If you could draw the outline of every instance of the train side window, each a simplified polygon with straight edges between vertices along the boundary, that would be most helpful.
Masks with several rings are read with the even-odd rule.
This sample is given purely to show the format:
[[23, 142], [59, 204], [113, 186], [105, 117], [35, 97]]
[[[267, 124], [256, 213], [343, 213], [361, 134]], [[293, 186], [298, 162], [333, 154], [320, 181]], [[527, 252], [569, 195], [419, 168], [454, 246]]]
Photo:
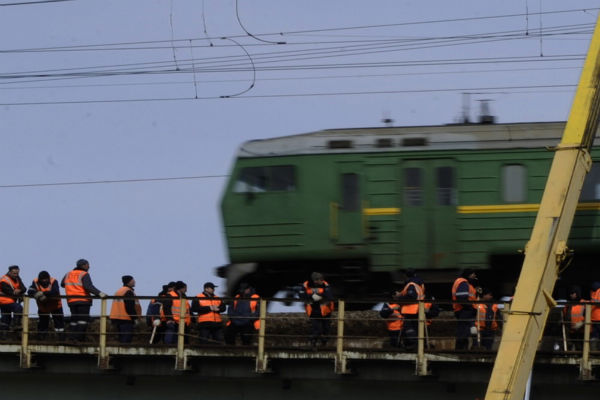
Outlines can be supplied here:
[[587, 175], [585, 179], [584, 183], [580, 197], [580, 201], [589, 201], [600, 200], [600, 162], [594, 162], [591, 169]]
[[290, 165], [282, 166], [254, 167], [244, 167], [240, 172], [237, 180], [234, 185], [233, 191], [237, 193], [245, 193], [252, 192], [254, 193], [270, 191], [291, 191], [295, 190], [295, 167]]
[[504, 202], [511, 203], [523, 202], [527, 200], [527, 168], [523, 165], [516, 164], [512, 165], [506, 165], [502, 166], [502, 194]]
[[342, 201], [341, 208], [345, 211], [358, 211], [360, 207], [359, 176], [354, 173], [346, 173], [342, 175]]
[[423, 206], [423, 183], [422, 168], [404, 168], [405, 178], [405, 185], [404, 189], [405, 197], [405, 202], [407, 206]]
[[446, 166], [444, 167], [436, 167], [436, 187], [437, 201], [438, 205], [451, 206], [456, 204], [455, 175], [455, 168]]

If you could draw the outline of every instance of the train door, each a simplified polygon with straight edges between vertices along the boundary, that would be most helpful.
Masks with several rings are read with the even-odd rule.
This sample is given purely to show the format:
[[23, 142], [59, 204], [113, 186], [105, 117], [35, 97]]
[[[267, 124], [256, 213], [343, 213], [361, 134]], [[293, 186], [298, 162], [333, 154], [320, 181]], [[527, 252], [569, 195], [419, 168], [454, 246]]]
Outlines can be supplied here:
[[339, 195], [337, 205], [337, 244], [358, 244], [364, 242], [362, 207], [362, 196], [363, 186], [361, 175], [356, 171], [360, 171], [361, 165], [355, 162], [338, 164], [338, 185]]
[[457, 260], [456, 195], [456, 168], [454, 160], [446, 159], [439, 159], [433, 160], [425, 159], [423, 160], [409, 160], [402, 163], [401, 179], [402, 209], [401, 217], [402, 225], [402, 243], [403, 265], [407, 267], [424, 268], [454, 268]]

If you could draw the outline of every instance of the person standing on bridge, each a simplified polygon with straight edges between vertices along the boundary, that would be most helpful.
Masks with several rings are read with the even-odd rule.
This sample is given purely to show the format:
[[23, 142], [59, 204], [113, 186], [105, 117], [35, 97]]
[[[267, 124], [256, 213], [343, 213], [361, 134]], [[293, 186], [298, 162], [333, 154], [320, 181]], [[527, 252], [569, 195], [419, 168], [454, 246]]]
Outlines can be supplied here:
[[68, 298], [67, 301], [71, 314], [69, 326], [69, 339], [81, 342], [85, 341], [85, 337], [90, 317], [90, 311], [92, 303], [91, 294], [95, 295], [102, 298], [107, 296], [93, 285], [90, 275], [88, 272], [90, 267], [89, 262], [84, 259], [79, 259], [76, 264], [76, 267], [65, 275], [61, 281], [61, 285], [65, 290], [67, 296], [81, 296], [78, 298]]
[[407, 303], [403, 304], [400, 311], [404, 320], [403, 331], [404, 345], [407, 351], [415, 350], [417, 345], [418, 327], [418, 318], [419, 302], [425, 300], [425, 288], [424, 281], [416, 275], [416, 271], [413, 269], [408, 269], [406, 273], [407, 278], [407, 282], [401, 292], [401, 299], [407, 301], [417, 301], [414, 303]]
[[402, 306], [397, 303], [402, 299], [401, 290], [397, 289], [392, 291], [392, 299], [389, 303], [385, 303], [380, 311], [380, 316], [385, 319], [386, 324], [390, 340], [390, 346], [395, 347], [401, 347], [401, 334], [403, 326], [403, 317], [400, 311]]
[[452, 290], [453, 309], [457, 320], [455, 350], [464, 350], [468, 349], [469, 343], [469, 338], [475, 329], [475, 319], [477, 312], [473, 304], [468, 303], [477, 300], [477, 293], [474, 285], [477, 281], [477, 276], [474, 270], [470, 269], [465, 269], [459, 278], [456, 279], [453, 285]]
[[37, 303], [39, 316], [38, 323], [38, 333], [37, 335], [39, 339], [45, 339], [49, 328], [50, 316], [54, 324], [54, 329], [57, 334], [57, 338], [60, 342], [64, 340], [64, 317], [58, 282], [55, 278], [51, 277], [47, 271], [41, 271], [36, 279], [33, 280], [31, 285], [28, 290], [28, 295], [33, 296]]
[[582, 350], [584, 335], [585, 307], [585, 302], [581, 297], [581, 288], [577, 285], [569, 286], [568, 293], [568, 299], [569, 303], [563, 308], [563, 320], [564, 326], [563, 335], [566, 331], [569, 340], [568, 345], [573, 348], [573, 350]]
[[334, 310], [333, 294], [330, 286], [324, 279], [323, 275], [318, 272], [312, 272], [310, 280], [305, 281], [303, 285], [303, 290], [300, 294], [300, 298], [305, 301], [305, 309], [311, 325], [310, 340], [312, 348], [316, 347], [319, 340], [323, 346], [327, 343], [327, 335], [329, 334], [331, 314]]
[[193, 301], [191, 311], [197, 318], [198, 329], [201, 343], [215, 343], [222, 344], [224, 340], [221, 314], [225, 311], [226, 307], [219, 297], [215, 295], [215, 285], [211, 282], [206, 282], [203, 288], [203, 292], [199, 294]]
[[185, 307], [183, 323], [185, 324], [184, 334], [188, 331], [191, 324], [190, 303], [186, 299], [187, 285], [181, 281], [177, 281], [174, 286], [173, 290], [171, 290], [162, 302], [163, 306], [163, 315], [166, 321], [166, 327], [164, 340], [166, 344], [176, 344], [178, 338], [179, 324], [181, 316], [182, 307]]
[[484, 288], [481, 293], [481, 302], [476, 305], [477, 312], [476, 323], [476, 327], [478, 330], [479, 345], [483, 347], [487, 350], [492, 350], [496, 333], [498, 331], [499, 309], [497, 304], [493, 303], [493, 293], [490, 289]]
[[[14, 327], [20, 327], [23, 309], [20, 303], [22, 301], [20, 297], [8, 297], [0, 296], [0, 309], [1, 313], [0, 324], [0, 335], [4, 338], [9, 329], [14, 315]], [[13, 265], [8, 268], [8, 272], [0, 279], [0, 293], [9, 296], [21, 296], [25, 291], [25, 287], [19, 275], [20, 270], [17, 265]]]
[[113, 295], [116, 297], [113, 301], [111, 306], [110, 319], [112, 323], [117, 329], [119, 333], [118, 338], [120, 343], [131, 343], [133, 338], [133, 332], [135, 324], [141, 322], [141, 306], [139, 302], [135, 297], [134, 287], [136, 282], [132, 275], [126, 275], [122, 277], [123, 286]]
[[252, 286], [244, 282], [240, 284], [239, 290], [233, 301], [228, 307], [228, 314], [229, 320], [226, 327], [225, 334], [225, 343], [231, 345], [235, 345], [236, 336], [239, 334], [243, 345], [250, 345], [253, 334], [260, 329], [260, 324], [259, 315], [260, 309], [260, 305], [259, 301], [260, 297]]

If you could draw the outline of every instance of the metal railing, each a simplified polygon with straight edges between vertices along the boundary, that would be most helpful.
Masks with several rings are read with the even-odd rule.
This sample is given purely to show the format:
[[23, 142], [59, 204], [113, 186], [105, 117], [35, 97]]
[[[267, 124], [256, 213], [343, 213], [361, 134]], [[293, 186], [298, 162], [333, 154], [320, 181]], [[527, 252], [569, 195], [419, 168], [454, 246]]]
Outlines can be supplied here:
[[[334, 363], [335, 372], [339, 374], [349, 373], [348, 360], [352, 358], [384, 357], [388, 359], [411, 360], [415, 361], [415, 375], [430, 375], [429, 361], [439, 359], [442, 353], [447, 361], [453, 357], [458, 361], [468, 356], [472, 360], [488, 361], [493, 360], [503, 326], [502, 321], [510, 312], [510, 303], [501, 304], [498, 319], [498, 329], [493, 331], [491, 351], [482, 347], [480, 332], [469, 337], [470, 344], [469, 349], [455, 352], [453, 348], [457, 319], [451, 311], [443, 311], [436, 317], [428, 317], [424, 300], [418, 303], [418, 314], [416, 318], [417, 332], [411, 337], [403, 332], [395, 346], [390, 343], [384, 319], [380, 317], [378, 311], [346, 312], [347, 304], [356, 305], [342, 300], [336, 301], [336, 311], [326, 318], [327, 325], [331, 325], [331, 332], [325, 332], [320, 338], [325, 344], [316, 348], [311, 344], [310, 333], [297, 323], [309, 321], [304, 313], [267, 313], [269, 304], [284, 301], [280, 299], [251, 299], [259, 302], [259, 313], [260, 327], [255, 334], [251, 345], [225, 345], [219, 342], [203, 340], [191, 327], [186, 327], [186, 307], [181, 307], [177, 329], [177, 342], [173, 345], [158, 344], [147, 341], [153, 328], [145, 325], [136, 327], [134, 342], [125, 344], [117, 342], [117, 332], [110, 328], [108, 302], [116, 298], [110, 296], [100, 299], [100, 314], [92, 318], [94, 323], [87, 333], [91, 340], [80, 342], [65, 341], [51, 335], [45, 340], [40, 339], [31, 310], [31, 297], [21, 298], [23, 310], [21, 327], [14, 327], [9, 331], [5, 331], [0, 341], [0, 353], [19, 351], [21, 368], [33, 367], [32, 353], [63, 353], [74, 347], [79, 347], [72, 353], [82, 354], [97, 355], [99, 368], [104, 369], [110, 368], [110, 356], [115, 355], [126, 355], [131, 348], [145, 348], [149, 350], [132, 352], [131, 354], [167, 355], [175, 357], [175, 370], [188, 370], [188, 357], [217, 356], [224, 353], [256, 358], [256, 372], [260, 373], [269, 371], [268, 357], [285, 352], [304, 352], [320, 358], [331, 358]], [[591, 339], [592, 323], [591, 318], [592, 304], [585, 303], [585, 317], [581, 330], [575, 333], [564, 319], [564, 314], [560, 308], [554, 310], [555, 319], [549, 319], [547, 332], [540, 343], [540, 354], [568, 358], [570, 364], [579, 363], [580, 379], [593, 379], [592, 366], [600, 364], [599, 353], [589, 344], [598, 342]], [[451, 306], [450, 302], [435, 302], [448, 310]], [[163, 299], [157, 297], [139, 296], [138, 300]], [[401, 346], [411, 341], [416, 342], [416, 346]], [[225, 303], [235, 299], [221, 298]], [[194, 297], [187, 297], [182, 300], [191, 301]]]

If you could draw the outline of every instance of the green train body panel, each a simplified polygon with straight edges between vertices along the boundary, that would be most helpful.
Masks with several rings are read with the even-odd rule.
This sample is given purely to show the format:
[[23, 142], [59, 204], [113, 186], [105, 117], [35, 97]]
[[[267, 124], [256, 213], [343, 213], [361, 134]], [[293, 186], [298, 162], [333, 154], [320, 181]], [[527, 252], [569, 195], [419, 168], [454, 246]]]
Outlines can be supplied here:
[[[272, 154], [237, 158], [222, 200], [222, 216], [231, 263], [278, 263], [322, 260], [360, 260], [373, 272], [395, 271], [410, 268], [429, 270], [447, 270], [467, 267], [488, 268], [494, 255], [519, 255], [528, 241], [554, 153], [544, 147], [514, 148], [502, 144], [498, 147], [433, 149], [427, 147], [399, 149], [390, 148], [363, 152], [354, 146], [351, 152], [336, 148], [298, 154]], [[569, 246], [577, 251], [598, 253], [600, 241], [600, 215], [594, 202], [600, 200], [600, 184], [595, 197], [581, 204], [590, 206], [576, 213]], [[282, 165], [293, 171], [293, 185], [265, 191], [259, 182], [259, 190], [239, 190], [240, 174], [253, 168], [265, 168], [265, 175], [272, 174]], [[505, 170], [524, 171], [524, 188], [514, 188], [520, 198], [516, 201], [506, 198], [506, 183], [503, 176]], [[528, 129], [536, 133], [549, 124], [513, 124], [510, 129], [521, 129], [526, 139]], [[600, 150], [593, 148], [593, 160], [600, 160]], [[555, 123], [551, 128], [562, 133], [562, 123]], [[428, 132], [446, 129], [448, 127], [429, 127]], [[351, 140], [353, 136], [331, 136]], [[558, 144], [558, 139], [548, 139], [550, 143]]]

